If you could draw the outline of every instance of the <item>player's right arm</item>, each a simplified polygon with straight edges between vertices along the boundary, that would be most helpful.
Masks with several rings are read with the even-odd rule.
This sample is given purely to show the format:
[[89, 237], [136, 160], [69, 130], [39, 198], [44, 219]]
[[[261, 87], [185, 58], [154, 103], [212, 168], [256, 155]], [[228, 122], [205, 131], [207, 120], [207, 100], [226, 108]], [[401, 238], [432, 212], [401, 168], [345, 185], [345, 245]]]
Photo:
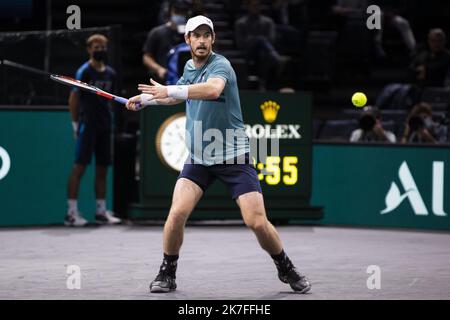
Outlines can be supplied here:
[[74, 134], [75, 139], [77, 135], [78, 123], [78, 113], [79, 93], [76, 91], [71, 91], [70, 93], [68, 102], [69, 108], [71, 115], [72, 125], [74, 133]]
[[[150, 100], [145, 97], [150, 95], [142, 94], [133, 97], [129, 99], [126, 105], [126, 106], [128, 110], [137, 111], [141, 109], [137, 109], [137, 105], [139, 102], [139, 104], [143, 103], [147, 106], [149, 104], [145, 104], [144, 100]], [[175, 105], [184, 102], [184, 100], [180, 100], [169, 97], [170, 98], [160, 99], [150, 99], [153, 102], [150, 104], [157, 105]]]
[[[163, 98], [159, 99], [153, 99], [153, 96], [150, 94], [143, 93], [133, 97], [129, 99], [126, 105], [126, 108], [133, 111], [137, 111], [143, 108], [136, 109], [137, 103], [144, 104], [144, 106], [151, 105], [173, 105], [180, 104], [186, 100], [177, 99], [172, 97]], [[149, 81], [155, 86], [163, 86], [152, 79]], [[137, 88], [142, 91], [142, 86], [148, 87], [146, 85], [140, 84]], [[177, 82], [184, 82], [183, 77]]]

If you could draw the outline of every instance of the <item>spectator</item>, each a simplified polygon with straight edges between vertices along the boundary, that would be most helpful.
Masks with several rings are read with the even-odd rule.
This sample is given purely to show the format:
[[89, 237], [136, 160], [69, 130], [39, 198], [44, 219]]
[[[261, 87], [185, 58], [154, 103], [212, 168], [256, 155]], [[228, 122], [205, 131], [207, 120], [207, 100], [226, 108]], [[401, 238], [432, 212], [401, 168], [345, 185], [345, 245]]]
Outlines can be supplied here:
[[276, 39], [274, 46], [278, 52], [282, 55], [293, 57], [298, 57], [304, 49], [306, 39], [309, 29], [309, 23], [307, 5], [308, 0], [274, 0], [271, 6], [270, 15], [276, 25]]
[[390, 131], [386, 130], [382, 127], [381, 118], [381, 112], [375, 107], [368, 106], [364, 108], [359, 121], [359, 128], [355, 130], [351, 133], [350, 142], [382, 142], [395, 143], [396, 139], [395, 135]]
[[406, 120], [404, 132], [401, 141], [403, 143], [434, 143], [445, 142], [447, 137], [447, 127], [434, 121], [432, 115], [432, 109], [430, 105], [426, 103], [419, 103], [412, 109]]
[[[173, 0], [163, 0], [159, 5], [158, 23], [160, 24], [164, 24], [169, 18], [170, 21], [170, 14], [171, 4], [175, 2], [177, 2]], [[186, 3], [189, 8], [189, 16], [194, 16], [198, 15], [205, 14], [205, 12], [202, 0], [186, 0]]]
[[275, 22], [276, 23], [282, 25], [289, 25], [294, 27], [300, 30], [303, 29], [307, 29], [307, 27], [309, 22], [308, 9], [307, 7], [309, 0], [273, 0], [271, 6], [272, 16]]
[[168, 70], [167, 69], [167, 55], [172, 48], [179, 44], [184, 42], [183, 34], [191, 1], [184, 0], [175, 0], [170, 2], [170, 20], [166, 23], [152, 29], [149, 33], [143, 48], [143, 64], [149, 69], [152, 78], [159, 80], [156, 81], [165, 83]]
[[445, 49], [446, 39], [446, 35], [443, 30], [438, 28], [436, 29], [430, 29], [428, 36], [428, 50], [417, 55], [413, 60], [410, 69], [414, 83], [421, 87], [442, 87], [444, 84], [445, 78], [450, 65], [450, 52]]
[[170, 20], [170, 6], [171, 0], [163, 0], [159, 5], [159, 10], [157, 24], [162, 24], [166, 23], [167, 20]]
[[[403, 40], [411, 55], [413, 54], [416, 47], [416, 43], [415, 38], [409, 23], [405, 18], [396, 13], [392, 6], [388, 5], [382, 6], [381, 15], [381, 29], [377, 30], [374, 39], [375, 54], [377, 58], [385, 58], [386, 55], [382, 45], [383, 35], [383, 31], [386, 25], [389, 24], [398, 30]], [[337, 0], [335, 5], [332, 8], [332, 13], [337, 17], [344, 20], [349, 18], [366, 20], [367, 16], [366, 10], [370, 3], [366, 0]]]
[[248, 14], [237, 20], [235, 24], [236, 44], [238, 48], [246, 54], [248, 62], [255, 64], [255, 68], [260, 78], [260, 89], [265, 90], [270, 83], [276, 83], [276, 79], [281, 71], [281, 57], [273, 46], [276, 38], [276, 30], [275, 25], [272, 19], [260, 13], [260, 0], [249, 0], [247, 3]]
[[395, 83], [389, 84], [383, 88], [377, 99], [376, 105], [381, 108], [410, 108], [420, 101], [420, 97], [424, 87], [444, 87], [447, 75], [450, 65], [450, 55], [449, 51], [445, 49], [446, 35], [442, 29], [430, 29], [428, 36], [428, 50], [417, 55], [409, 67], [409, 71], [412, 83], [405, 84], [403, 83]]
[[385, 4], [381, 4], [381, 23], [382, 21], [381, 29], [376, 33], [374, 38], [375, 46], [376, 53], [378, 57], [382, 58], [386, 57], [383, 47], [382, 43], [383, 39], [383, 32], [387, 25], [391, 26], [397, 30], [400, 34], [404, 43], [408, 50], [411, 58], [415, 52], [416, 48], [416, 40], [408, 20], [397, 13], [395, 2], [393, 6], [392, 0], [385, 0]]

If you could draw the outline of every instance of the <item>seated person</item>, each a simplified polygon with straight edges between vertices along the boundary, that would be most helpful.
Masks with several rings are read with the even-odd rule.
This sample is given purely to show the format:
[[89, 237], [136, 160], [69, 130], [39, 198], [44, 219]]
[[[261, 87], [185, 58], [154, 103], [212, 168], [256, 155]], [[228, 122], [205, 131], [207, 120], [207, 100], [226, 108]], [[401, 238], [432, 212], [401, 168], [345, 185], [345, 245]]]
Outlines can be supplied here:
[[381, 112], [375, 107], [368, 106], [364, 108], [359, 121], [359, 128], [355, 130], [351, 133], [350, 142], [382, 142], [395, 143], [396, 139], [395, 135], [390, 131], [383, 129], [381, 122]]
[[248, 62], [252, 62], [256, 64], [256, 70], [261, 80], [259, 89], [264, 90], [271, 84], [276, 83], [276, 79], [281, 71], [281, 57], [274, 47], [274, 43], [276, 38], [276, 26], [272, 19], [266, 16], [261, 14], [260, 0], [247, 0], [247, 7], [248, 13], [235, 22], [235, 32], [237, 48], [245, 54]]
[[446, 36], [442, 29], [431, 29], [428, 35], [428, 50], [416, 55], [408, 70], [409, 71], [411, 83], [393, 83], [385, 86], [377, 98], [376, 105], [381, 108], [412, 108], [416, 103], [420, 102], [420, 97], [422, 90], [426, 87], [443, 87], [446, 83], [446, 78], [450, 65], [450, 52], [445, 49]]
[[[381, 1], [381, 3], [376, 3], [381, 6], [381, 28], [376, 31], [374, 38], [374, 45], [375, 53], [378, 58], [385, 58], [386, 56], [382, 43], [383, 43], [383, 32], [386, 26], [389, 25], [397, 29], [400, 34], [405, 45], [408, 49], [411, 55], [414, 51], [416, 46], [416, 41], [408, 20], [398, 14], [397, 11], [390, 1]], [[343, 23], [348, 19], [358, 19], [367, 20], [367, 7], [372, 4], [371, 1], [365, 0], [336, 0], [335, 4], [331, 9], [332, 15], [339, 20], [341, 25]]]
[[403, 143], [434, 143], [445, 142], [447, 139], [447, 127], [433, 120], [432, 113], [432, 109], [430, 105], [426, 103], [419, 103], [412, 109], [406, 120], [404, 132], [401, 141]]
[[416, 84], [421, 87], [442, 87], [444, 84], [447, 72], [450, 66], [450, 52], [445, 48], [446, 40], [446, 35], [442, 29], [430, 29], [428, 36], [428, 50], [420, 53], [414, 58], [409, 70], [412, 75], [413, 81]]

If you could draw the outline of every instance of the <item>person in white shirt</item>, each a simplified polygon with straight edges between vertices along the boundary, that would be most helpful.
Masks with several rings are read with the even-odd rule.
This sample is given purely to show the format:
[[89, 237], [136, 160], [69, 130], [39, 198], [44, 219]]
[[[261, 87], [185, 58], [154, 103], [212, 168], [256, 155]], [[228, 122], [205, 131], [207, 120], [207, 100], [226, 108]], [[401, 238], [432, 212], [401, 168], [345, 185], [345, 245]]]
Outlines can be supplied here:
[[350, 138], [350, 142], [377, 142], [396, 143], [396, 137], [394, 133], [390, 131], [386, 130], [382, 127], [381, 118], [381, 113], [379, 109], [371, 106], [368, 106], [364, 108], [359, 121], [359, 128], [352, 132]]

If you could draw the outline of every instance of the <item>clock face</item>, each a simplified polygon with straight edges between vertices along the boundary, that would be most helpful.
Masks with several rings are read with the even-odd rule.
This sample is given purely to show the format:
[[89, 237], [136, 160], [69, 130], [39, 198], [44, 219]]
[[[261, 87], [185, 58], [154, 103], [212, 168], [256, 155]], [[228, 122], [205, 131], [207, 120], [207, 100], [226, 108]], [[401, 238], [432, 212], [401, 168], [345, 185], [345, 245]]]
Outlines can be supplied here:
[[189, 154], [189, 152], [185, 144], [185, 132], [186, 118], [185, 113], [178, 113], [166, 119], [159, 129], [156, 138], [156, 145], [158, 156], [163, 163], [170, 168], [177, 171], [181, 171], [186, 160]]

